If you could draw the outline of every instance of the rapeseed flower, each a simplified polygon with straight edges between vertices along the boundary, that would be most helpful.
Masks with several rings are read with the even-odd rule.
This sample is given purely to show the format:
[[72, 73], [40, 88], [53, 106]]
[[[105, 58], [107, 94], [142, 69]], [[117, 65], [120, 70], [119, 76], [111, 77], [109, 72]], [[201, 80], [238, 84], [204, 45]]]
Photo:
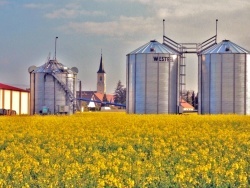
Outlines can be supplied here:
[[238, 115], [204, 115], [200, 116], [194, 115], [128, 115], [124, 113], [85, 113], [69, 116], [28, 116], [0, 117], [0, 128], [1, 132], [0, 143], [0, 187], [250, 187], [250, 182], [250, 117]]

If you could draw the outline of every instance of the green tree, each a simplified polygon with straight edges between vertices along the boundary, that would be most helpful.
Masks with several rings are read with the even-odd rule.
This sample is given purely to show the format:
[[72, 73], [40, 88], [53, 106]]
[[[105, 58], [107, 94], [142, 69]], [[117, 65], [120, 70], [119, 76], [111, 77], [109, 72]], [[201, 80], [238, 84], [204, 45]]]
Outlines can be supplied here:
[[114, 101], [115, 103], [124, 104], [126, 103], [126, 89], [122, 84], [120, 80], [119, 80], [117, 84], [117, 86], [115, 90]]
[[192, 105], [192, 102], [191, 93], [189, 89], [186, 94], [186, 102]]
[[193, 90], [191, 98], [193, 108], [194, 106], [195, 108], [196, 103], [195, 102], [195, 94]]
[[197, 111], [198, 109], [198, 103], [199, 105], [198, 96], [198, 92], [197, 95], [195, 97], [195, 106], [194, 106]]

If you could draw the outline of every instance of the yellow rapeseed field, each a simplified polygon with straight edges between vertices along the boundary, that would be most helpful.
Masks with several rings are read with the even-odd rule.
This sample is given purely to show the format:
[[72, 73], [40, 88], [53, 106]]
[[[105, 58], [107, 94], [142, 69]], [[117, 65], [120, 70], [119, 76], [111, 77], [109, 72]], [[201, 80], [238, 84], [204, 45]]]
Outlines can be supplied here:
[[0, 117], [0, 187], [250, 187], [250, 116], [230, 115], [128, 115], [124, 113], [86, 113], [69, 116], [30, 116]]

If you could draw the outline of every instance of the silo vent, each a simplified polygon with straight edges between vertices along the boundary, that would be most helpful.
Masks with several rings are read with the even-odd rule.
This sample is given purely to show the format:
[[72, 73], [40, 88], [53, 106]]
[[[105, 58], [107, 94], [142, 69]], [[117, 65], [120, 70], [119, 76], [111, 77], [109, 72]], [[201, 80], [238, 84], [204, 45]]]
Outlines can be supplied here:
[[150, 50], [152, 52], [156, 51], [155, 50], [154, 47], [151, 47]]
[[225, 51], [228, 51], [226, 52], [230, 51], [230, 47], [228, 45], [225, 49]]
[[155, 38], [154, 40], [149, 41], [151, 42], [156, 42]]

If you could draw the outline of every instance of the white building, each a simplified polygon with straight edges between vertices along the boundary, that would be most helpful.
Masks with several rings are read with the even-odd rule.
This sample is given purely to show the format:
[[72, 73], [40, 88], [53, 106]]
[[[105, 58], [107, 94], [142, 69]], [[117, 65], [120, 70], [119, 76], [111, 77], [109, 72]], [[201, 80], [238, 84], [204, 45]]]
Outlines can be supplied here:
[[30, 95], [29, 91], [15, 87], [0, 83], [0, 109], [13, 110], [17, 113], [15, 114], [29, 114], [29, 106], [30, 101], [29, 99]]

